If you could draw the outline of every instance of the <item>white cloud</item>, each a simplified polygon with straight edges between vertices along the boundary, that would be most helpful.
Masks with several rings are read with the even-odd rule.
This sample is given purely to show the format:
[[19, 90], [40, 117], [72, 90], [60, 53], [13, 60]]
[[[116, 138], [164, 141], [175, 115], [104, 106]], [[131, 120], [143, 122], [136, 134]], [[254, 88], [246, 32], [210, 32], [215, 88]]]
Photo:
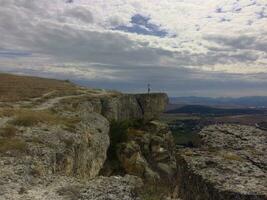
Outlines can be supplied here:
[[[185, 74], [189, 80], [194, 81], [189, 74], [204, 74], [206, 78], [201, 79], [213, 79], [213, 73], [220, 74], [228, 74], [231, 80], [248, 81], [245, 75], [253, 76], [253, 81], [262, 81], [262, 77], [267, 71], [267, 51], [266, 46], [267, 40], [266, 36], [267, 31], [265, 13], [267, 5], [265, 0], [244, 0], [236, 1], [220, 0], [216, 1], [212, 0], [145, 0], [74, 0], [73, 3], [68, 3], [64, 0], [0, 0], [0, 50], [31, 52], [32, 56], [23, 56], [23, 54], [16, 54], [17, 58], [0, 56], [0, 70], [21, 71], [25, 70], [40, 71], [40, 74], [50, 73], [61, 74], [66, 77], [72, 74], [79, 78], [101, 81], [110, 80], [123, 80], [122, 74], [129, 79], [144, 81], [157, 77], [161, 74], [168, 78], [166, 72], [172, 72], [173, 77], [178, 76], [185, 68], [191, 71]], [[158, 27], [162, 30], [166, 30], [172, 36], [160, 37], [153, 35], [145, 35], [113, 29], [120, 26], [132, 27], [131, 20], [134, 15], [139, 15], [149, 18], [149, 23], [152, 28], [140, 25], [141, 28], [154, 30], [153, 27]], [[144, 70], [147, 70], [148, 76], [143, 76]], [[157, 69], [157, 74], [152, 72]]]

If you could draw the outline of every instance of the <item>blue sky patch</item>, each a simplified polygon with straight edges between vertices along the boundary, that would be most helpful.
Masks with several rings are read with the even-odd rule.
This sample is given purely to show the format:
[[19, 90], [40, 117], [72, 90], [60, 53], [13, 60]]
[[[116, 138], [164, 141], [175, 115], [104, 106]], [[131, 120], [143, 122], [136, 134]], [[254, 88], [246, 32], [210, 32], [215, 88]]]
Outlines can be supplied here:
[[256, 13], [257, 18], [260, 19], [267, 18], [267, 14], [264, 6], [261, 11], [257, 12]]
[[8, 58], [23, 57], [28, 57], [32, 55], [32, 53], [28, 52], [13, 50], [6, 50], [0, 49], [0, 59], [1, 57], [4, 58]]
[[112, 29], [114, 30], [118, 30], [126, 32], [135, 33], [142, 35], [149, 35], [161, 37], [166, 37], [170, 34], [165, 30], [163, 29], [159, 26], [150, 22], [150, 17], [143, 16], [139, 14], [135, 14], [137, 15], [132, 16], [131, 21], [131, 25], [127, 26], [125, 25], [121, 25], [114, 28]]

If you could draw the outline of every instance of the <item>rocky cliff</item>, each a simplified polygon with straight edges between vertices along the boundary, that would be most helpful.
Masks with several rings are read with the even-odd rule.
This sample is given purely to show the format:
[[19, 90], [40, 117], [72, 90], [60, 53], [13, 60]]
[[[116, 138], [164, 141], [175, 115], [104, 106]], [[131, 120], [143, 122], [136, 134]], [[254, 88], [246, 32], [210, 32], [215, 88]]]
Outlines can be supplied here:
[[12, 79], [4, 89], [0, 86], [0, 200], [116, 200], [120, 199], [127, 200], [164, 200], [171, 196], [177, 200], [178, 196], [186, 200], [267, 200], [266, 169], [266, 160], [267, 136], [265, 131], [248, 126], [228, 125], [215, 125], [204, 128], [200, 133], [199, 148], [184, 148], [176, 150], [169, 127], [157, 120], [158, 115], [165, 109], [168, 99], [167, 94], [124, 94], [102, 90], [84, 88], [73, 85], [68, 82], [55, 81], [51, 84], [51, 80], [8, 76], [8, 80]]
[[31, 199], [134, 199], [138, 199], [135, 189], [142, 185], [142, 181], [135, 177], [128, 176], [124, 177], [96, 178], [107, 157], [107, 151], [110, 145], [109, 130], [110, 122], [114, 120], [119, 121], [134, 119], [151, 120], [164, 110], [168, 99], [166, 94], [135, 95], [110, 92], [76, 87], [72, 87], [71, 92], [57, 91], [50, 91], [39, 96], [16, 101], [8, 102], [7, 98], [2, 98], [6, 101], [0, 103], [0, 200]]
[[185, 200], [266, 200], [267, 198], [267, 177], [266, 173], [267, 159], [266, 155], [267, 141], [267, 134], [262, 130], [247, 126], [231, 125], [214, 125], [205, 128], [200, 132], [201, 142], [200, 147], [195, 149], [182, 149], [177, 154], [178, 175], [177, 180], [177, 187], [179, 195]]
[[109, 97], [100, 99], [102, 107], [101, 114], [110, 120], [115, 120], [120, 121], [138, 119], [144, 119], [148, 121], [158, 117], [158, 115], [164, 111], [166, 106], [168, 102], [168, 98], [166, 94], [160, 93], [155, 93], [151, 94], [141, 94], [131, 95], [133, 94], [116, 95], [111, 98]]

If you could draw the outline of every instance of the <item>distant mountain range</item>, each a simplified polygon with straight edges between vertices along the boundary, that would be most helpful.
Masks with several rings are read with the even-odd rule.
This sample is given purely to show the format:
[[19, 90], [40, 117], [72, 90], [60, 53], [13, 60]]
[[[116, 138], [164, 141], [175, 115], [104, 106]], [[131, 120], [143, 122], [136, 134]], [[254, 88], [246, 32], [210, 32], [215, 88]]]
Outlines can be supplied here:
[[177, 104], [196, 105], [201, 105], [220, 106], [232, 106], [251, 107], [267, 107], [267, 96], [254, 96], [235, 98], [223, 97], [219, 98], [203, 97], [198, 97], [193, 96], [189, 97], [171, 97], [170, 100], [170, 104]]
[[265, 114], [265, 110], [263, 109], [256, 109], [244, 108], [219, 108], [207, 106], [199, 105], [187, 105], [185, 106], [184, 106], [176, 108], [169, 110], [166, 111], [166, 113], [173, 114], [189, 114], [208, 115], [239, 115], [258, 114]]

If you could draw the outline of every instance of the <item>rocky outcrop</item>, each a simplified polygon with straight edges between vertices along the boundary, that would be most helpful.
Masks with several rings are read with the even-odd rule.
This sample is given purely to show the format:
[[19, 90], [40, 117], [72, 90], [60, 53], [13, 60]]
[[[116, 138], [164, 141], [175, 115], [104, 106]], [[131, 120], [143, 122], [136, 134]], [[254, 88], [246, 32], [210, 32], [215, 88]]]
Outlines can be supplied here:
[[165, 93], [139, 94], [132, 94], [110, 93], [83, 95], [71, 96], [71, 98], [65, 99], [61, 99], [54, 108], [62, 111], [64, 106], [70, 108], [84, 112], [95, 112], [102, 115], [110, 121], [114, 120], [117, 121], [133, 120], [138, 119], [143, 119], [147, 121], [157, 118], [165, 109], [168, 103], [168, 97]]
[[102, 104], [102, 107], [101, 114], [111, 121], [112, 120], [120, 121], [134, 119], [138, 119], [143, 118], [143, 113], [140, 106], [137, 101], [135, 95], [117, 95], [117, 96], [110, 98], [108, 97], [100, 99]]
[[117, 155], [119, 159], [120, 163], [122, 167], [126, 173], [138, 176], [150, 182], [156, 182], [160, 180], [165, 180], [170, 182], [174, 176], [176, 168], [175, 156], [174, 147], [174, 143], [172, 135], [167, 126], [157, 121], [151, 121], [139, 129], [130, 128], [127, 133], [127, 137], [126, 141], [118, 145]]
[[200, 132], [201, 142], [201, 147], [194, 149], [182, 149], [177, 155], [178, 174], [177, 181], [179, 193], [184, 200], [232, 200], [236, 199], [241, 200], [267, 200], [267, 175], [266, 171], [267, 161], [266, 153], [267, 143], [267, 133], [254, 127], [234, 125], [214, 125], [205, 128]]
[[168, 98], [167, 94], [161, 93], [153, 93], [151, 94], [139, 94], [135, 95], [136, 98], [138, 103], [140, 106], [145, 120], [148, 121], [154, 119], [158, 119], [159, 115], [160, 114], [165, 110], [168, 103]]
[[[121, 121], [125, 120], [142, 119], [148, 120], [153, 118], [163, 111], [167, 102], [167, 96], [163, 94], [154, 95], [157, 100], [153, 100], [153, 94], [149, 95], [134, 95], [109, 92], [102, 90], [92, 90], [77, 87], [77, 94], [74, 92], [69, 95], [53, 93], [46, 94], [42, 97], [34, 98], [21, 102], [16, 102], [0, 104], [0, 200], [31, 199], [53, 199], [57, 200], [62, 199], [114, 199], [137, 200], [135, 193], [135, 189], [142, 184], [140, 179], [131, 176], [121, 177], [109, 177], [111, 178], [98, 177], [99, 172], [103, 165], [107, 157], [107, 151], [110, 145], [109, 130], [110, 122], [114, 120]], [[151, 105], [148, 105], [147, 101], [151, 101]], [[159, 101], [162, 105], [156, 105]]]
[[152, 94], [138, 94], [134, 95], [130, 94], [118, 95], [112, 98], [101, 98], [102, 108], [102, 115], [106, 117], [107, 119], [121, 121], [125, 120], [144, 119], [148, 121], [157, 118], [159, 114], [164, 111], [166, 107], [168, 102], [168, 98], [166, 94], [162, 93], [154, 93]]

